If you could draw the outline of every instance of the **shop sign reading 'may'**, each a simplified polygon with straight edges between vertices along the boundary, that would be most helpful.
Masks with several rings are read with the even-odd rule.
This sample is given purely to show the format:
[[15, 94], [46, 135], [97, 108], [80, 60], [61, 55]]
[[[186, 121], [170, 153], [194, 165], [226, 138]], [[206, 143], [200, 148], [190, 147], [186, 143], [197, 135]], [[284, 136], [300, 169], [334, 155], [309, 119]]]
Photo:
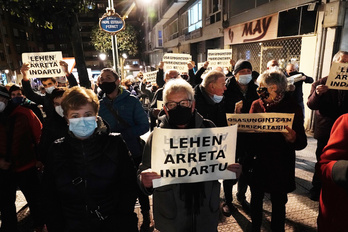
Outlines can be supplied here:
[[278, 14], [274, 14], [261, 18], [260, 18], [240, 24], [232, 26], [224, 30], [224, 41], [225, 45], [230, 44], [235, 44], [253, 42], [275, 39], [277, 38]]

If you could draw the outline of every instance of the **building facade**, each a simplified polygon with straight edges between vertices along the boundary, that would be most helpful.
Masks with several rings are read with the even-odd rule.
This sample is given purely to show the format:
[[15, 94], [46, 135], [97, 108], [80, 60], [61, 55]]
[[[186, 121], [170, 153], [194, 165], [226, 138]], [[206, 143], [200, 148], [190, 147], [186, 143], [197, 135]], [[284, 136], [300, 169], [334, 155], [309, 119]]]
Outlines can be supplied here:
[[[266, 70], [266, 65], [269, 60], [274, 59], [278, 60], [283, 69], [289, 62], [297, 65], [300, 71], [316, 80], [324, 76], [328, 75], [333, 54], [340, 50], [348, 50], [348, 20], [346, 7], [348, 7], [345, 1], [305, 0], [288, 1], [284, 0], [196, 0], [188, 1], [168, 0], [166, 1], [158, 1], [146, 12], [157, 12], [156, 16], [152, 17], [147, 16], [146, 53], [148, 57], [148, 66], [155, 68], [165, 52], [182, 53], [189, 53], [196, 63], [206, 61], [207, 49], [232, 49], [233, 60], [246, 59], [252, 63], [254, 70], [260, 73]], [[313, 124], [313, 112], [306, 107], [305, 112], [305, 125], [307, 129], [311, 129]], [[311, 86], [310, 84], [303, 84], [304, 99], [307, 99]]]

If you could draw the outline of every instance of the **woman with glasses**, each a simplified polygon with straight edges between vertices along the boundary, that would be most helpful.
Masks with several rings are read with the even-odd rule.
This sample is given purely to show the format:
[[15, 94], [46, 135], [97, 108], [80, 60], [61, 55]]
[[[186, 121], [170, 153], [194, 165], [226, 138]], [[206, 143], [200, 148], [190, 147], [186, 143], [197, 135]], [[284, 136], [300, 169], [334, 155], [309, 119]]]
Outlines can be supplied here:
[[286, 127], [288, 133], [280, 133], [276, 132], [270, 133], [262, 133], [254, 134], [252, 139], [253, 145], [247, 159], [243, 167], [243, 172], [250, 174], [251, 206], [252, 231], [260, 231], [262, 220], [262, 210], [264, 194], [270, 193], [272, 205], [272, 214], [271, 225], [272, 231], [284, 231], [285, 215], [285, 206], [287, 202], [287, 193], [292, 192], [295, 188], [295, 150], [300, 150], [305, 148], [307, 144], [307, 140], [303, 125], [303, 120], [302, 109], [292, 97], [286, 92], [287, 86], [287, 81], [285, 75], [279, 71], [267, 71], [257, 78], [259, 85], [258, 92], [260, 99], [254, 101], [250, 109], [250, 113], [263, 113], [267, 112], [288, 113], [294, 113], [294, 119], [292, 128]]
[[[141, 165], [138, 172], [141, 187], [146, 194], [153, 194], [155, 227], [160, 231], [171, 232], [183, 231], [187, 232], [206, 231], [217, 231], [220, 199], [219, 197], [220, 191], [220, 183], [217, 181], [209, 181], [196, 183], [174, 184], [163, 186], [153, 189], [152, 180], [160, 178], [159, 174], [150, 170], [151, 166], [151, 157], [152, 133], [146, 144]], [[161, 117], [161, 128], [181, 129], [198, 128], [205, 128], [216, 127], [212, 122], [203, 118], [195, 109], [194, 92], [190, 84], [182, 79], [175, 79], [166, 83], [163, 94], [164, 106], [165, 115]], [[236, 172], [238, 177], [241, 170], [240, 164], [229, 164], [228, 170]]]

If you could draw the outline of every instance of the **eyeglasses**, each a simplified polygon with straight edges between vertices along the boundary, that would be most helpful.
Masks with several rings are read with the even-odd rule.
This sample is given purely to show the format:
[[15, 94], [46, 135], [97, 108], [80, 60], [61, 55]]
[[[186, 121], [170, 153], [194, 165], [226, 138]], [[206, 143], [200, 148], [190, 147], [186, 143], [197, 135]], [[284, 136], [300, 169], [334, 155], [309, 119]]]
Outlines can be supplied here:
[[183, 100], [179, 102], [167, 102], [165, 105], [168, 110], [172, 110], [176, 108], [179, 104], [182, 107], [190, 108], [192, 104], [192, 101], [188, 99], [184, 100]]

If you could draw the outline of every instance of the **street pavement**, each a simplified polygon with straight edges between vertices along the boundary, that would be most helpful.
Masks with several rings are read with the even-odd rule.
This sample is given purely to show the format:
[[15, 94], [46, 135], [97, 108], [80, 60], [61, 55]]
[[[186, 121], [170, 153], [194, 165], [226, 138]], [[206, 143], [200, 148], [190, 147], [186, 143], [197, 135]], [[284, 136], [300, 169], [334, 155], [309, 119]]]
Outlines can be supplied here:
[[[309, 194], [308, 193], [311, 186], [311, 182], [314, 170], [315, 160], [316, 139], [309, 135], [308, 138], [308, 145], [304, 150], [296, 152], [296, 190], [293, 192], [288, 194], [288, 202], [286, 206], [286, 216], [285, 231], [304, 232], [313, 232], [317, 230], [316, 221], [318, 213], [318, 202], [313, 201], [308, 198]], [[218, 227], [219, 232], [231, 231], [235, 232], [242, 231], [249, 231], [251, 227], [251, 220], [249, 215], [244, 212], [240, 204], [236, 200], [233, 202], [237, 210], [229, 217], [221, 216], [221, 221]], [[16, 204], [20, 230], [22, 232], [31, 232], [30, 227], [32, 223], [29, 210], [22, 192], [18, 190]], [[271, 204], [269, 195], [266, 195], [264, 201], [263, 211], [264, 217], [262, 227], [262, 231], [271, 231], [270, 227], [271, 213]], [[135, 210], [139, 218], [139, 227], [143, 221], [139, 204], [137, 204]], [[234, 200], [237, 189], [237, 185], [233, 187]], [[247, 199], [250, 203], [250, 192], [248, 188], [247, 195]], [[223, 192], [221, 188], [221, 203], [223, 198]]]

